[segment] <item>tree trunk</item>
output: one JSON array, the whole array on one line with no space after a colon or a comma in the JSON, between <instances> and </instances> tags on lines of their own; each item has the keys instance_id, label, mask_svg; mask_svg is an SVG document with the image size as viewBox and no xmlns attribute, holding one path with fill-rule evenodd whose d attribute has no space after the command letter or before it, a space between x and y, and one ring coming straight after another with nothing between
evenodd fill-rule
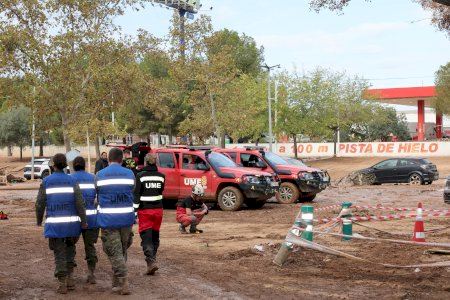
<instances>
[{"instance_id":1,"label":"tree trunk","mask_svg":"<svg viewBox=\"0 0 450 300\"><path fill-rule=\"evenodd\" d=\"M334 157L337 157L337 138L338 130L336 129L334 129Z\"/></svg>"},{"instance_id":2,"label":"tree trunk","mask_svg":"<svg viewBox=\"0 0 450 300\"><path fill-rule=\"evenodd\" d=\"M71 151L71 143L68 131L68 120L65 111L62 111L61 109L60 113L62 122L62 127L64 144L66 152L66 153L70 151Z\"/></svg>"},{"instance_id":3,"label":"tree trunk","mask_svg":"<svg viewBox=\"0 0 450 300\"><path fill-rule=\"evenodd\" d=\"M7 147L7 156L10 157L12 156L12 147L13 146L9 145Z\"/></svg>"},{"instance_id":4,"label":"tree trunk","mask_svg":"<svg viewBox=\"0 0 450 300\"><path fill-rule=\"evenodd\" d=\"M150 134L148 134L147 137L147 142L148 146L151 146Z\"/></svg>"},{"instance_id":5,"label":"tree trunk","mask_svg":"<svg viewBox=\"0 0 450 300\"><path fill-rule=\"evenodd\" d=\"M23 146L21 145L19 146L20 150L20 161L22 161L23 157Z\"/></svg>"},{"instance_id":6,"label":"tree trunk","mask_svg":"<svg viewBox=\"0 0 450 300\"><path fill-rule=\"evenodd\" d=\"M293 134L294 150L294 156L297 160L298 156L297 140L297 135L295 134Z\"/></svg>"},{"instance_id":7,"label":"tree trunk","mask_svg":"<svg viewBox=\"0 0 450 300\"><path fill-rule=\"evenodd\" d=\"M96 136L94 140L95 147L96 157L97 160L100 159L101 154L100 151L100 137Z\"/></svg>"},{"instance_id":8,"label":"tree trunk","mask_svg":"<svg viewBox=\"0 0 450 300\"><path fill-rule=\"evenodd\" d=\"M219 141L219 144L223 149L224 148L225 142L223 141L222 143L221 138L222 138L216 114L214 98L213 94L210 91L210 97L211 113L211 117L212 119L215 132L215 134L217 137ZM222 146L223 144L223 147Z\"/></svg>"},{"instance_id":9,"label":"tree trunk","mask_svg":"<svg viewBox=\"0 0 450 300\"><path fill-rule=\"evenodd\" d=\"M173 136L172 131L172 127L169 127L168 130L169 144L172 144Z\"/></svg>"},{"instance_id":10,"label":"tree trunk","mask_svg":"<svg viewBox=\"0 0 450 300\"><path fill-rule=\"evenodd\" d=\"M42 136L40 136L39 139L39 157L43 157L44 155L44 149L43 151L44 146L44 142Z\"/></svg>"},{"instance_id":11,"label":"tree trunk","mask_svg":"<svg viewBox=\"0 0 450 300\"><path fill-rule=\"evenodd\" d=\"M220 142L220 146L221 148L225 148L226 146L226 140L225 133L221 133Z\"/></svg>"}]
</instances>

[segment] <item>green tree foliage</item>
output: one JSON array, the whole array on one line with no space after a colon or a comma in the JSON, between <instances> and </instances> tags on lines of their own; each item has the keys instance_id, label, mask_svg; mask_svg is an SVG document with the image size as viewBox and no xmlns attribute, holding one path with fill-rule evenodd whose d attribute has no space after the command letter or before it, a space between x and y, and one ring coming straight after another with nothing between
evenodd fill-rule
<instances>
[{"instance_id":1,"label":"green tree foliage","mask_svg":"<svg viewBox=\"0 0 450 300\"><path fill-rule=\"evenodd\" d=\"M208 56L213 56L221 53L224 47L228 47L232 53L232 62L240 72L251 76L255 77L261 73L261 66L264 60L263 52L264 52L263 48L258 48L254 39L244 34L239 35L238 32L226 29L214 32L210 39L211 39L208 43Z\"/></svg>"},{"instance_id":2,"label":"green tree foliage","mask_svg":"<svg viewBox=\"0 0 450 300\"><path fill-rule=\"evenodd\" d=\"M435 107L437 111L445 114L450 115L450 62L445 65L441 66L439 70L436 72L436 76L435 80L437 96L435 104Z\"/></svg>"},{"instance_id":3,"label":"green tree foliage","mask_svg":"<svg viewBox=\"0 0 450 300\"><path fill-rule=\"evenodd\" d=\"M432 13L431 23L435 26L440 30L446 32L450 37L450 6L441 4L437 1L429 0L413 0L413 2L419 3L424 9ZM310 7L318 12L323 9L328 9L333 11L337 11L341 12L352 0L310 0ZM372 0L367 0L365 1L369 2Z\"/></svg>"},{"instance_id":4,"label":"green tree foliage","mask_svg":"<svg viewBox=\"0 0 450 300\"><path fill-rule=\"evenodd\" d=\"M39 117L44 117L49 113L58 113L63 133L66 150L71 148L70 132L72 127L77 127L84 114L77 113L88 110L93 101L99 100L92 93L96 94L100 91L92 92L91 88L96 85L94 80L105 80L100 78L112 68L115 68L109 75L121 74L130 68L120 68L123 60L130 61L122 51L127 42L117 37L116 27L113 23L114 17L122 14L126 8L141 1L125 0L109 0L89 1L75 0L59 1L47 0L43 1L33 0L4 0L0 5L0 72L10 77L20 76L37 90L33 94L33 107L45 107L49 108ZM124 92L112 76L109 88L117 87L114 105L119 106L126 100L120 93ZM109 105L101 108L110 109ZM101 94L105 93L100 89ZM30 107L30 103L25 103Z\"/></svg>"},{"instance_id":5,"label":"green tree foliage","mask_svg":"<svg viewBox=\"0 0 450 300\"><path fill-rule=\"evenodd\" d=\"M278 106L279 112L279 120L277 120L277 132L291 134L289 135L300 134L308 136L317 141L328 140L333 140L338 130L348 130L355 125L370 119L373 104L364 100L363 95L368 86L366 81L357 77L352 78L347 76L343 73L336 73L321 69L317 69L304 77L294 73L293 75L286 74L280 77L280 83L286 91L283 93Z\"/></svg>"},{"instance_id":6,"label":"green tree foliage","mask_svg":"<svg viewBox=\"0 0 450 300\"><path fill-rule=\"evenodd\" d=\"M0 146L7 147L17 146L20 147L20 158L22 161L22 150L24 146L29 145L30 141L30 128L31 110L25 107L22 106L11 108L1 113L0 114Z\"/></svg>"},{"instance_id":7,"label":"green tree foliage","mask_svg":"<svg viewBox=\"0 0 450 300\"><path fill-rule=\"evenodd\" d=\"M345 131L341 133L341 141L345 142L364 141L368 142L377 141L391 141L392 136L396 136L400 142L411 139L405 115L398 115L394 108L379 106L378 105L372 107L369 119L363 120L363 122L357 123L352 126Z\"/></svg>"}]
</instances>

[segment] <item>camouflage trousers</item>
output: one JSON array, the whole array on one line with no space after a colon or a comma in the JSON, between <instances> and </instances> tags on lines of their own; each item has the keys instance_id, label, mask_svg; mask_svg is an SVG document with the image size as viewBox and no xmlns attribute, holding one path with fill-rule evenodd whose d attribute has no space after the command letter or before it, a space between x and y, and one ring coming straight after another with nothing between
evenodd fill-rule
<instances>
[{"instance_id":1,"label":"camouflage trousers","mask_svg":"<svg viewBox=\"0 0 450 300\"><path fill-rule=\"evenodd\" d=\"M108 257L111 263L113 272L116 277L125 277L127 274L126 259L127 261L127 249L131 246L133 237L132 226L114 229L101 229L101 238L103 246L104 251Z\"/></svg>"},{"instance_id":2,"label":"camouflage trousers","mask_svg":"<svg viewBox=\"0 0 450 300\"><path fill-rule=\"evenodd\" d=\"M87 229L82 231L82 235L84 243L85 253L85 259L87 263L89 269L90 269L94 270L96 265L98 261L95 245L97 243L99 235L99 230L98 228L95 228L91 229Z\"/></svg>"},{"instance_id":3,"label":"camouflage trousers","mask_svg":"<svg viewBox=\"0 0 450 300\"><path fill-rule=\"evenodd\" d=\"M74 267L76 267L75 259L76 253L76 244L79 238L80 237L71 237L67 238L49 238L49 248L54 252L55 266L55 271L54 273L55 277L65 277L69 274L73 272Z\"/></svg>"}]
</instances>

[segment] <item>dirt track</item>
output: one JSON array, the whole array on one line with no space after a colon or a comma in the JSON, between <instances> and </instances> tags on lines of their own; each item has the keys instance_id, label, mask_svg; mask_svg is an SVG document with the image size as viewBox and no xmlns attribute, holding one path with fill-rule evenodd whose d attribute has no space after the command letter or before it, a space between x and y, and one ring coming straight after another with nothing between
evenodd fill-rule
<instances>
[{"instance_id":1,"label":"dirt track","mask_svg":"<svg viewBox=\"0 0 450 300\"><path fill-rule=\"evenodd\" d=\"M369 263L362 263L309 250L300 249L291 255L286 265L282 268L277 267L271 262L277 250L299 209L299 205L268 204L262 209L228 213L215 210L208 215L201 227L205 234L182 236L178 234L173 210L165 210L159 257L160 271L156 277L142 277L145 264L140 246L140 239L137 235L130 250L128 263L133 294L130 299L154 298L159 299L191 298L199 299L216 298L239 299L263 298L314 299L359 299L363 297L371 299L450 299L450 268L420 269L419 273L411 269L392 269ZM53 277L53 257L42 234L42 228L35 227L34 208L34 198L37 191L2 191L0 193L0 209L9 213L10 220L0 222L0 235L2 239L0 250L0 298L28 299L33 298L46 299L55 298L56 281ZM313 205L319 207L350 201L356 204L380 204L399 207L414 207L421 200L426 208L442 209L450 207L442 202L442 192L444 181L440 180L432 185L413 187L406 185L388 185L369 187L330 188L318 196ZM428 255L422 254L428 247L354 241L343 243L339 238L322 236L314 238L317 242L375 262L405 265L450 260L448 256ZM112 297L110 291L110 265L101 249L101 242L97 246L100 257L97 286L84 284L85 264L83 254L83 244L80 240L78 247L76 277L80 282L76 290L69 294L69 298L107 299ZM363 223L379 229L390 231L395 235L390 235L354 225L354 232L373 237L410 239L414 221L409 219L400 221ZM427 234L427 241L450 242L450 228L439 232ZM426 220L425 224L426 230L450 226L450 219L441 219ZM334 216L337 211L317 213L316 217ZM256 245L263 245L265 250L261 253L252 249Z\"/></svg>"}]
</instances>

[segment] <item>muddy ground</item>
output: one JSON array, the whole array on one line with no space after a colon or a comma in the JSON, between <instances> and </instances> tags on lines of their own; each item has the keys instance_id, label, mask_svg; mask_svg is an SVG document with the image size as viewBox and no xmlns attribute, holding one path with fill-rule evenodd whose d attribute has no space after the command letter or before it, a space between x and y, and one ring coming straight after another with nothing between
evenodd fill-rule
<instances>
[{"instance_id":1,"label":"muddy ground","mask_svg":"<svg viewBox=\"0 0 450 300\"><path fill-rule=\"evenodd\" d=\"M155 277L146 277L141 275L145 267L139 236L135 236L134 243L129 251L129 275L133 294L129 299L178 299L183 298L206 299L210 298L233 299L349 299L426 299L450 299L450 267L406 269L384 267L376 263L387 263L407 265L450 260L449 256L423 254L429 247L423 247L362 241L343 242L337 237L315 236L315 242L367 259L372 263L364 263L310 250L298 249L290 256L285 266L281 268L274 265L272 260L299 210L299 205L282 205L271 203L258 210L244 210L229 213L213 210L200 226L206 232L199 235L178 235L174 210L165 210L163 225L161 231L161 247L158 255L160 270ZM13 299L58 299L55 291L57 284L53 276L53 257L40 228L35 226L34 207L35 190L0 190L0 210L5 210L11 219L0 222L0 298ZM449 209L442 199L444 180L439 180L431 185L416 187L405 185L394 185L330 188L319 195L313 203L316 208L349 201L359 205L370 204L381 204L399 207L416 207L418 201L424 202L424 208ZM101 248L101 241L97 246L100 258L97 285L88 285L84 283L86 267L83 254L83 244L81 240L78 245L76 277L79 281L78 287L65 298L107 299L118 297L110 294L111 268ZM355 225L354 232L367 236L410 240L412 233L413 219L398 221L363 223L367 225L393 234L389 234ZM427 241L450 242L450 228L427 234ZM441 229L450 225L450 219L441 218L425 221L425 230ZM317 218L334 216L338 211L326 211L315 214ZM255 245L263 245L263 252L253 249ZM337 167L336 161L332 161L329 167Z\"/></svg>"}]
</instances>

